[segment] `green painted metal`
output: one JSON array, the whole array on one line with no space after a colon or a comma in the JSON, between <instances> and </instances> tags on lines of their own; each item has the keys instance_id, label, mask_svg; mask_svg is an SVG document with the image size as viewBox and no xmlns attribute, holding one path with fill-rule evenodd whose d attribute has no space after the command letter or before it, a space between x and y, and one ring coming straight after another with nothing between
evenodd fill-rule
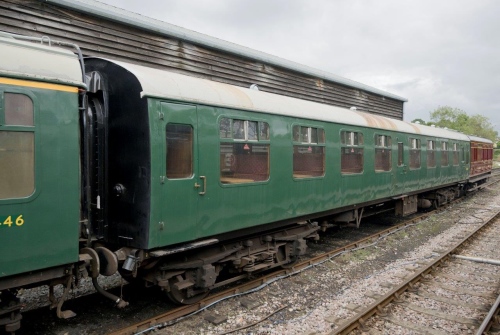
<instances>
[{"instance_id":1,"label":"green painted metal","mask_svg":"<svg viewBox=\"0 0 500 335\"><path fill-rule=\"evenodd\" d=\"M0 199L0 251L2 258L0 265L0 277L71 263L78 261L79 205L80 192L79 183L79 136L78 113L78 94L73 93L18 86L0 85L0 96L5 92L20 93L30 97L34 104L34 128L24 130L35 131L35 192L24 199ZM12 126L0 126L0 130L22 130L23 128ZM13 225L4 224L9 217L13 220Z\"/></svg>"},{"instance_id":2,"label":"green painted metal","mask_svg":"<svg viewBox=\"0 0 500 335\"><path fill-rule=\"evenodd\" d=\"M431 169L427 168L425 144L428 138L420 135L307 120L198 105L183 105L150 99L150 107L152 146L152 174L152 198L149 247L154 248L211 236L232 231L374 200L399 196L422 189L465 180L467 176L467 165L460 159L460 166L439 167L441 153L437 151L436 159L438 167ZM271 128L270 149L270 177L268 181L245 184L224 184L220 183L219 134L219 120L223 117L267 122ZM293 179L292 163L293 155L292 128L293 124L324 128L326 136L326 173L322 178ZM192 177L181 180L161 180L160 176L165 176L165 125L169 122L178 122L192 125L197 136L194 143L195 161ZM364 173L346 175L340 173L340 134L342 130L362 132L364 136ZM392 170L387 172L375 172L374 163L375 134L392 136ZM410 170L408 150L410 137L420 139L422 143L421 154L421 169ZM405 143L404 165L398 168L398 142ZM195 188L195 184L204 185L200 175L206 178L206 192L203 196L198 193L204 188ZM468 146L467 142L456 141L461 146ZM163 121L158 118L159 112L164 116ZM440 138L433 138L439 143Z\"/></svg>"},{"instance_id":3,"label":"green painted metal","mask_svg":"<svg viewBox=\"0 0 500 335\"><path fill-rule=\"evenodd\" d=\"M196 106L161 103L161 111L165 116L158 122L160 123L159 136L162 142L161 159L161 169L160 174L163 180L160 183L160 190L162 202L161 215L160 222L157 229L158 233L158 241L161 245L170 243L187 238L192 239L196 238L196 232L198 205L202 184L199 177L198 166L198 138L197 113ZM166 157L170 154L167 150L166 145L166 126L170 124L177 124L186 125L192 128L193 154L192 174L188 177L178 177L174 176L170 177L166 174ZM195 187L195 184L200 186Z\"/></svg>"}]
</instances>

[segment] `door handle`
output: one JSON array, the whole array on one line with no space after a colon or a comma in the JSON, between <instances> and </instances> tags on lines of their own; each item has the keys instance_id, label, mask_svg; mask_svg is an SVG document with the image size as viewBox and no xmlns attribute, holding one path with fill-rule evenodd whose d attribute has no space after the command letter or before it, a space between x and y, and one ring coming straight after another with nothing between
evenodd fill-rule
<instances>
[{"instance_id":1,"label":"door handle","mask_svg":"<svg viewBox=\"0 0 500 335\"><path fill-rule=\"evenodd\" d=\"M203 189L200 193L199 191L199 195L205 195L206 193L206 183L207 181L206 176L200 176L199 178L203 180ZM196 183L195 186L196 188ZM200 186L199 184L198 186Z\"/></svg>"}]
</instances>

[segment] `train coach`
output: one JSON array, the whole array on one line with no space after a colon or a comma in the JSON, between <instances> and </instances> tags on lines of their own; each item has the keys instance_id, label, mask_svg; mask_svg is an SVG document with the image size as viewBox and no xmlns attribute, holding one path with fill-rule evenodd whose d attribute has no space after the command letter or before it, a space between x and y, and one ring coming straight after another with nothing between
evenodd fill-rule
<instances>
[{"instance_id":1,"label":"train coach","mask_svg":"<svg viewBox=\"0 0 500 335\"><path fill-rule=\"evenodd\" d=\"M419 207L439 206L478 186L488 178L491 170L491 141L448 130L413 124L360 112L233 86L132 64L97 58L82 59L66 49L34 43L3 34L0 38L1 55L0 68L0 244L3 250L0 265L0 300L4 308L0 309L0 322L8 332L19 328L21 304L16 294L18 288L49 285L53 303L52 287L61 284L65 287L63 298L53 304L59 317L72 317L71 311L62 311L61 306L70 289L84 277L91 276L97 290L123 307L127 303L100 288L96 279L99 275L108 276L118 272L129 282L158 287L174 302L192 304L206 295L209 290L273 267L290 264L306 252L306 240L318 240L318 232L335 223L353 223L359 226L362 217L382 210L391 210L402 216L415 213Z\"/></svg>"}]
</instances>

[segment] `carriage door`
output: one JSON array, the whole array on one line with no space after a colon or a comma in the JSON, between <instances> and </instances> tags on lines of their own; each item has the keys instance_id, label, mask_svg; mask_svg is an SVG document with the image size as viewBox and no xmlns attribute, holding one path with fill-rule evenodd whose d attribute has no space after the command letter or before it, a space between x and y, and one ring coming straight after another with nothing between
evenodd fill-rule
<instances>
[{"instance_id":1,"label":"carriage door","mask_svg":"<svg viewBox=\"0 0 500 335\"><path fill-rule=\"evenodd\" d=\"M393 194L401 194L405 192L405 186L406 174L408 167L408 158L404 149L404 143L397 139L397 158L396 173L393 174Z\"/></svg>"},{"instance_id":2,"label":"carriage door","mask_svg":"<svg viewBox=\"0 0 500 335\"><path fill-rule=\"evenodd\" d=\"M197 173L198 169L197 148L198 144L197 137L197 111L196 106L170 103L161 103L161 131L163 139L163 174L161 182L161 200L163 231L159 236L160 245L189 240L195 237L199 198L204 186Z\"/></svg>"}]
</instances>

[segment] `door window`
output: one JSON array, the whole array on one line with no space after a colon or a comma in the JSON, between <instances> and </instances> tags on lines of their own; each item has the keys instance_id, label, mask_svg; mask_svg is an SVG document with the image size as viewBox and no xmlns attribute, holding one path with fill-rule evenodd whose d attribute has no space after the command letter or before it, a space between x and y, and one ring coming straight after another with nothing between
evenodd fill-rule
<instances>
[{"instance_id":1,"label":"door window","mask_svg":"<svg viewBox=\"0 0 500 335\"><path fill-rule=\"evenodd\" d=\"M167 149L166 166L166 174L167 178L171 179L190 178L193 174L193 129L191 125L168 123L166 129L166 145Z\"/></svg>"},{"instance_id":2,"label":"door window","mask_svg":"<svg viewBox=\"0 0 500 335\"><path fill-rule=\"evenodd\" d=\"M5 92L4 95L4 106L0 110L0 199L18 198L30 196L35 191L35 156L34 151L35 145L34 126L34 109L32 99L24 94L10 93Z\"/></svg>"},{"instance_id":3,"label":"door window","mask_svg":"<svg viewBox=\"0 0 500 335\"><path fill-rule=\"evenodd\" d=\"M403 166L404 164L404 144L402 142L398 142L398 166Z\"/></svg>"},{"instance_id":4,"label":"door window","mask_svg":"<svg viewBox=\"0 0 500 335\"><path fill-rule=\"evenodd\" d=\"M435 145L435 141L431 140L428 140L427 143L427 166L428 168L432 168L436 167L435 150L436 149Z\"/></svg>"},{"instance_id":5,"label":"door window","mask_svg":"<svg viewBox=\"0 0 500 335\"><path fill-rule=\"evenodd\" d=\"M455 166L459 165L459 156L458 145L457 143L453 143L453 165Z\"/></svg>"},{"instance_id":6,"label":"door window","mask_svg":"<svg viewBox=\"0 0 500 335\"><path fill-rule=\"evenodd\" d=\"M448 143L446 142L442 142L441 145L441 166L448 166L449 164L449 150Z\"/></svg>"}]
</instances>

